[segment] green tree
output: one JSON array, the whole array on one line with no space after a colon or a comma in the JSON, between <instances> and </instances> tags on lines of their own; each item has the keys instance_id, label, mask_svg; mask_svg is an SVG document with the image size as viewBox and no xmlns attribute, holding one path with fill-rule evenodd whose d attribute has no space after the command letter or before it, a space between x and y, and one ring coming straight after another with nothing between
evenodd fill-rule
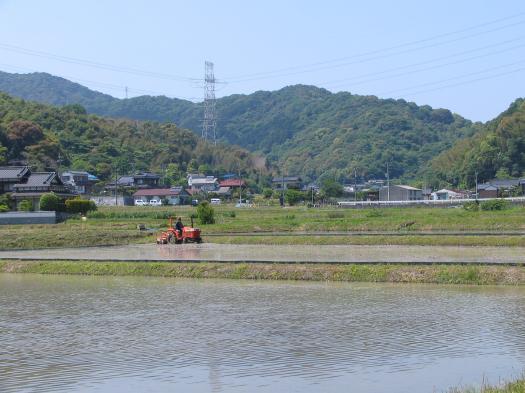
<instances>
[{"instance_id":1,"label":"green tree","mask_svg":"<svg viewBox=\"0 0 525 393\"><path fill-rule=\"evenodd\" d=\"M288 189L285 193L285 202L292 206L295 205L301 201L304 200L304 194L301 192L297 190L292 189Z\"/></svg>"},{"instance_id":2,"label":"green tree","mask_svg":"<svg viewBox=\"0 0 525 393\"><path fill-rule=\"evenodd\" d=\"M273 194L273 190L270 188L264 188L262 191L262 195L263 195L265 199L269 199L271 198Z\"/></svg>"},{"instance_id":3,"label":"green tree","mask_svg":"<svg viewBox=\"0 0 525 393\"><path fill-rule=\"evenodd\" d=\"M185 184L186 180L184 177L183 173L180 169L179 165L176 163L169 163L166 168L165 171L165 179L164 177L165 184L170 186L179 185Z\"/></svg>"},{"instance_id":4,"label":"green tree","mask_svg":"<svg viewBox=\"0 0 525 393\"><path fill-rule=\"evenodd\" d=\"M86 215L90 211L96 211L97 207L94 201L89 200L85 200L78 198L74 198L72 199L67 199L65 202L66 209L69 213Z\"/></svg>"},{"instance_id":5,"label":"green tree","mask_svg":"<svg viewBox=\"0 0 525 393\"><path fill-rule=\"evenodd\" d=\"M509 173L509 171L505 168L501 167L497 172L496 171L495 178L500 179L510 179L512 178Z\"/></svg>"},{"instance_id":6,"label":"green tree","mask_svg":"<svg viewBox=\"0 0 525 393\"><path fill-rule=\"evenodd\" d=\"M33 205L31 201L29 200L23 200L19 203L18 208L18 210L21 211L30 212L28 211L33 211Z\"/></svg>"},{"instance_id":7,"label":"green tree","mask_svg":"<svg viewBox=\"0 0 525 393\"><path fill-rule=\"evenodd\" d=\"M60 199L55 193L51 192L50 193L46 193L41 196L39 206L40 204L40 210L47 211L57 211L60 201Z\"/></svg>"},{"instance_id":8,"label":"green tree","mask_svg":"<svg viewBox=\"0 0 525 393\"><path fill-rule=\"evenodd\" d=\"M213 224L215 223L215 219L214 217L215 213L213 207L206 201L202 201L197 207L197 217L199 221L200 224Z\"/></svg>"},{"instance_id":9,"label":"green tree","mask_svg":"<svg viewBox=\"0 0 525 393\"><path fill-rule=\"evenodd\" d=\"M1 142L0 145L0 165L5 165L7 162L7 154L8 150L7 147L2 146Z\"/></svg>"},{"instance_id":10,"label":"green tree","mask_svg":"<svg viewBox=\"0 0 525 393\"><path fill-rule=\"evenodd\" d=\"M342 196L343 192L343 186L339 183L333 179L326 179L322 182L321 189L327 197L338 197Z\"/></svg>"},{"instance_id":11,"label":"green tree","mask_svg":"<svg viewBox=\"0 0 525 393\"><path fill-rule=\"evenodd\" d=\"M44 134L41 128L36 124L30 121L22 120L15 120L8 124L7 129L7 138L11 145L10 154L11 158L19 158L22 151L28 146L35 144L44 138Z\"/></svg>"}]
</instances>

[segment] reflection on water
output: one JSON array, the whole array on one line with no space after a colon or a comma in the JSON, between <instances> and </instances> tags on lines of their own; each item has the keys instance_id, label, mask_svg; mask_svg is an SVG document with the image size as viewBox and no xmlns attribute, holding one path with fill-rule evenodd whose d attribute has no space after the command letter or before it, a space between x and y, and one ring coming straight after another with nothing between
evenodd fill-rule
<instances>
[{"instance_id":1,"label":"reflection on water","mask_svg":"<svg viewBox=\"0 0 525 393\"><path fill-rule=\"evenodd\" d=\"M216 392L230 391L371 392L429 392L443 390L450 386L519 375L525 361L525 289L504 288L369 284L284 283L235 281L211 281L134 278L55 277L0 274L0 392L55 392L60 391L107 392L147 391Z\"/></svg>"}]
</instances>

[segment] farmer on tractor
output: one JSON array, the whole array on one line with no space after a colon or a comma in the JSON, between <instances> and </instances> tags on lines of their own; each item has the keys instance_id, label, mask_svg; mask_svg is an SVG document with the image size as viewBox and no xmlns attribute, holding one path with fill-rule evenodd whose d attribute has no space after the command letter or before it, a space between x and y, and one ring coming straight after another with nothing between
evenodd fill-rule
<instances>
[{"instance_id":1,"label":"farmer on tractor","mask_svg":"<svg viewBox=\"0 0 525 393\"><path fill-rule=\"evenodd\" d=\"M184 226L181 220L181 217L178 217L176 222L175 229L180 232L181 235L184 227Z\"/></svg>"}]
</instances>

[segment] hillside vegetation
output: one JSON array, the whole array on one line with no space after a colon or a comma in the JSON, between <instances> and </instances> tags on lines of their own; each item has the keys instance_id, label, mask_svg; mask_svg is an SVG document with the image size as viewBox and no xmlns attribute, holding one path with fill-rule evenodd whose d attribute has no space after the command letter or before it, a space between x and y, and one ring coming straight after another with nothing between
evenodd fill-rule
<instances>
[{"instance_id":1,"label":"hillside vegetation","mask_svg":"<svg viewBox=\"0 0 525 393\"><path fill-rule=\"evenodd\" d=\"M477 171L479 181L489 180L496 177L525 177L525 99L518 99L503 113L495 119L489 122L474 136L458 142L450 149L442 153L431 162L427 174L428 178L434 183L441 184L464 185L472 186L475 182L475 175Z\"/></svg>"},{"instance_id":2,"label":"hillside vegetation","mask_svg":"<svg viewBox=\"0 0 525 393\"><path fill-rule=\"evenodd\" d=\"M255 152L263 153L285 173L301 175L309 180L322 176L340 179L353 179L355 169L362 177L384 177L387 161L390 165L392 178L414 178L423 166L440 153L448 149L460 139L473 135L479 126L445 109L434 109L401 100L385 100L372 96L359 96L348 93L333 94L329 91L311 86L296 85L272 92L261 91L248 95L234 95L218 99L217 106L219 115L218 134L222 141L241 146ZM43 73L25 74L0 73L0 89L25 99L61 105L77 103L85 107L88 112L106 116L174 123L199 133L202 114L202 105L178 99L144 96L127 99L120 99L92 91L78 84Z\"/></svg>"},{"instance_id":3,"label":"hillside vegetation","mask_svg":"<svg viewBox=\"0 0 525 393\"><path fill-rule=\"evenodd\" d=\"M159 171L166 170L166 174L174 183L184 178L186 171L195 171L212 172L219 174L233 171L237 173L240 167L244 173L255 180L266 171L260 159L243 149L231 146L213 146L203 141L192 132L179 128L171 123L145 122L109 119L87 114L84 108L78 105L56 107L25 101L0 93L0 165L13 160L25 160L34 168L40 170L55 170L60 162L63 166L92 172L102 179L108 179L115 173L124 174L136 171Z\"/></svg>"}]
</instances>

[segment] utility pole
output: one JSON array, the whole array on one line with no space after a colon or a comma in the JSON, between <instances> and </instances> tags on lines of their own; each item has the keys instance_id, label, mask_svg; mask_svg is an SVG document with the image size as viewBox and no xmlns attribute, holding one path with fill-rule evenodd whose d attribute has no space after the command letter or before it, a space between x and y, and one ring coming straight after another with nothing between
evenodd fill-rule
<instances>
[{"instance_id":1,"label":"utility pole","mask_svg":"<svg viewBox=\"0 0 525 393\"><path fill-rule=\"evenodd\" d=\"M357 168L354 168L354 201L357 201Z\"/></svg>"},{"instance_id":2,"label":"utility pole","mask_svg":"<svg viewBox=\"0 0 525 393\"><path fill-rule=\"evenodd\" d=\"M285 184L284 179L284 170L282 175L282 177L281 181L282 179L282 197L281 195L282 201L281 206L284 207L284 188Z\"/></svg>"},{"instance_id":3,"label":"utility pole","mask_svg":"<svg viewBox=\"0 0 525 393\"><path fill-rule=\"evenodd\" d=\"M118 206L118 190L117 192L118 185L117 172L115 168L115 206Z\"/></svg>"},{"instance_id":4,"label":"utility pole","mask_svg":"<svg viewBox=\"0 0 525 393\"><path fill-rule=\"evenodd\" d=\"M478 173L479 172L475 171L475 188L476 186L475 193L475 198L477 201L478 197Z\"/></svg>"},{"instance_id":5,"label":"utility pole","mask_svg":"<svg viewBox=\"0 0 525 393\"><path fill-rule=\"evenodd\" d=\"M387 162L387 200L390 201L390 187L389 170L389 162Z\"/></svg>"},{"instance_id":6,"label":"utility pole","mask_svg":"<svg viewBox=\"0 0 525 393\"><path fill-rule=\"evenodd\" d=\"M217 120L216 109L215 86L214 65L211 61L205 61L204 95L204 116L202 126L202 139L206 140L213 139L213 142L216 146L216 124Z\"/></svg>"},{"instance_id":7,"label":"utility pole","mask_svg":"<svg viewBox=\"0 0 525 393\"><path fill-rule=\"evenodd\" d=\"M239 203L241 207L242 205L242 192L241 177L241 173L240 164L239 166Z\"/></svg>"}]
</instances>

